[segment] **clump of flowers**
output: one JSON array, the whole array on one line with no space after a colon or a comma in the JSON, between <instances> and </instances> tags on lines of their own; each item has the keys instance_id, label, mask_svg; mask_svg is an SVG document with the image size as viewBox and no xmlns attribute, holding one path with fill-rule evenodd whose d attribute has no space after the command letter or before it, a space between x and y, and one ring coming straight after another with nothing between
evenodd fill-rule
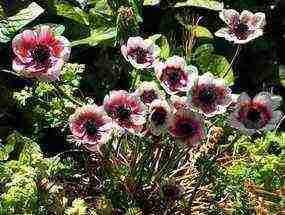
<instances>
[{"instance_id":1,"label":"clump of flowers","mask_svg":"<svg viewBox=\"0 0 285 215\"><path fill-rule=\"evenodd\" d=\"M121 45L121 50L122 54L126 60L127 61L135 68L140 69L148 69L153 67L156 60L157 60L159 53L159 47L152 42L147 41L140 37L130 37L128 40L126 45Z\"/></svg>"},{"instance_id":2,"label":"clump of flowers","mask_svg":"<svg viewBox=\"0 0 285 215\"><path fill-rule=\"evenodd\" d=\"M266 23L265 18L265 14L263 13L257 13L253 14L252 12L245 10L241 12L241 14L235 10L231 9L227 9L229 10L224 10L220 12L220 17L228 26L227 28L223 28L216 32L215 35L219 37L224 37L226 40L231 41L238 44L244 44L263 35L263 27L264 27Z\"/></svg>"},{"instance_id":3,"label":"clump of flowers","mask_svg":"<svg viewBox=\"0 0 285 215\"><path fill-rule=\"evenodd\" d=\"M108 95L104 98L104 102L103 106L106 112L121 128L126 129L132 132L133 131L139 131L143 128L142 127L145 122L145 107L144 105L139 99L125 91L121 90L119 91L113 91Z\"/></svg>"},{"instance_id":4,"label":"clump of flowers","mask_svg":"<svg viewBox=\"0 0 285 215\"><path fill-rule=\"evenodd\" d=\"M233 112L230 117L230 122L231 126L240 130L240 131L251 135L258 132L263 131L268 131L273 130L281 119L283 114L281 111L275 109L279 106L274 104L269 93L265 92L261 92L252 99L245 93L243 93L239 96L238 101L236 105L236 111Z\"/></svg>"},{"instance_id":5,"label":"clump of flowers","mask_svg":"<svg viewBox=\"0 0 285 215\"><path fill-rule=\"evenodd\" d=\"M94 105L92 106L85 106L77 109L74 114L70 116L69 123L71 132L75 140L76 140L83 144L87 148L92 151L97 151L99 146L107 142L110 137L110 135L114 126L111 118L107 116L103 108Z\"/></svg>"},{"instance_id":6,"label":"clump of flowers","mask_svg":"<svg viewBox=\"0 0 285 215\"><path fill-rule=\"evenodd\" d=\"M13 51L16 56L13 62L13 70L22 75L28 78L36 78L44 80L57 80L59 76L62 67L65 61L68 60L71 50L69 46L69 41L65 37L61 36L55 36L51 28L47 25L41 25L32 29L28 29L17 35L15 37L12 42Z\"/></svg>"},{"instance_id":7,"label":"clump of flowers","mask_svg":"<svg viewBox=\"0 0 285 215\"><path fill-rule=\"evenodd\" d=\"M154 81L148 82L149 81L145 81L141 83L135 91L134 94L134 96L139 97L141 101L145 104L149 104L153 102L156 99L163 99L165 96L163 92L161 91L160 90L157 85Z\"/></svg>"},{"instance_id":8,"label":"clump of flowers","mask_svg":"<svg viewBox=\"0 0 285 215\"><path fill-rule=\"evenodd\" d=\"M210 73L206 73L199 77L197 83L193 86L189 92L189 97L188 101L195 107L199 108L205 116L210 117L214 116L218 114L222 114L226 112L227 108L232 102L231 96L231 92L230 88L226 86L225 81L221 78L216 78Z\"/></svg>"},{"instance_id":9,"label":"clump of flowers","mask_svg":"<svg viewBox=\"0 0 285 215\"><path fill-rule=\"evenodd\" d=\"M161 62L155 65L155 73L157 78L160 82L162 87L166 90L167 93L173 95L173 94L182 93L188 92L193 85L194 84L194 80L196 80L198 75L198 71L196 67L191 65L186 65L185 61L182 57L174 56L166 60L166 62Z\"/></svg>"}]
</instances>

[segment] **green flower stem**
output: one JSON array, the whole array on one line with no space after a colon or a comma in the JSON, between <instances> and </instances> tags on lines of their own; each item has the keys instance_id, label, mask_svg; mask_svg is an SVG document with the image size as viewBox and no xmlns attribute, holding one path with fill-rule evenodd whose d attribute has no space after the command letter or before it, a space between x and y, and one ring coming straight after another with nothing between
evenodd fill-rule
<instances>
[{"instance_id":1,"label":"green flower stem","mask_svg":"<svg viewBox=\"0 0 285 215\"><path fill-rule=\"evenodd\" d=\"M241 48L241 46L242 45L238 44L237 48L233 57L229 65L226 67L225 72L223 76L224 79L226 77L228 73L231 69L233 65L233 64L238 56L240 52Z\"/></svg>"},{"instance_id":2,"label":"green flower stem","mask_svg":"<svg viewBox=\"0 0 285 215\"><path fill-rule=\"evenodd\" d=\"M140 80L140 70L138 69L134 69L133 72L133 76L132 74L133 77L131 89L134 90L135 89L137 84Z\"/></svg>"},{"instance_id":3,"label":"green flower stem","mask_svg":"<svg viewBox=\"0 0 285 215\"><path fill-rule=\"evenodd\" d=\"M66 93L64 91L57 83L53 82L52 83L53 87L58 91L58 93L63 95L72 102L80 106L84 106L85 104L82 102L74 98L73 96L69 95Z\"/></svg>"}]
</instances>

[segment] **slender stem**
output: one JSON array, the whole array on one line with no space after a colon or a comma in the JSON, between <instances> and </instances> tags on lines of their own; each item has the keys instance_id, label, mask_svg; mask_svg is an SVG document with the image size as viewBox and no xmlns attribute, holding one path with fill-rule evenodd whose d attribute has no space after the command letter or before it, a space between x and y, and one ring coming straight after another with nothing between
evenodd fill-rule
<instances>
[{"instance_id":1,"label":"slender stem","mask_svg":"<svg viewBox=\"0 0 285 215\"><path fill-rule=\"evenodd\" d=\"M52 84L57 91L61 94L63 95L68 99L74 103L80 106L84 106L85 104L80 101L79 101L73 97L65 93L64 90L60 89L62 88L54 82L52 82Z\"/></svg>"},{"instance_id":2,"label":"slender stem","mask_svg":"<svg viewBox=\"0 0 285 215\"><path fill-rule=\"evenodd\" d=\"M231 69L233 65L233 64L238 56L240 52L241 48L241 46L242 45L238 44L237 48L233 57L229 65L226 67L225 72L223 76L224 79L226 77L228 73Z\"/></svg>"}]
</instances>

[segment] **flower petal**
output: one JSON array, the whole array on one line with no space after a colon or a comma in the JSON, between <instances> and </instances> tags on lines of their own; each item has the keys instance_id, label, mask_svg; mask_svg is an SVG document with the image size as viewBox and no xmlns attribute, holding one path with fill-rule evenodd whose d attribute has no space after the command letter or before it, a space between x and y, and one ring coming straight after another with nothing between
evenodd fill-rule
<instances>
[{"instance_id":1,"label":"flower petal","mask_svg":"<svg viewBox=\"0 0 285 215\"><path fill-rule=\"evenodd\" d=\"M70 54L71 50L70 43L65 37L61 36L56 38L56 42L53 44L52 45L52 52L54 56L59 58L63 58L65 61L69 59Z\"/></svg>"},{"instance_id":2,"label":"flower petal","mask_svg":"<svg viewBox=\"0 0 285 215\"><path fill-rule=\"evenodd\" d=\"M264 128L263 128L260 130L267 131L271 131L276 128L276 127L284 115L282 111L273 111L272 117L271 119Z\"/></svg>"},{"instance_id":3,"label":"flower petal","mask_svg":"<svg viewBox=\"0 0 285 215\"><path fill-rule=\"evenodd\" d=\"M237 100L238 103L247 103L251 102L251 98L249 97L247 93L243 92L244 93L241 93Z\"/></svg>"},{"instance_id":4,"label":"flower petal","mask_svg":"<svg viewBox=\"0 0 285 215\"><path fill-rule=\"evenodd\" d=\"M239 14L236 10L230 9L226 10L224 10L219 13L220 18L227 24L229 24L232 19L235 18L239 18L240 15Z\"/></svg>"},{"instance_id":5,"label":"flower petal","mask_svg":"<svg viewBox=\"0 0 285 215\"><path fill-rule=\"evenodd\" d=\"M240 18L241 23L246 24L248 24L250 21L251 23L251 21L254 16L255 15L251 12L247 10L243 10L245 11L242 11L239 20Z\"/></svg>"}]
</instances>

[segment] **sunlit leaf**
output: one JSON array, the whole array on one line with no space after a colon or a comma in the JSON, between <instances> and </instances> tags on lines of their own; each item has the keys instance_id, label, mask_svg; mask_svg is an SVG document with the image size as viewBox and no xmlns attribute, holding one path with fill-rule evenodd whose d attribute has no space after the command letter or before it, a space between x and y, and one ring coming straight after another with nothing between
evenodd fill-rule
<instances>
[{"instance_id":1,"label":"sunlit leaf","mask_svg":"<svg viewBox=\"0 0 285 215\"><path fill-rule=\"evenodd\" d=\"M213 35L212 34L207 28L200 26L194 26L192 30L195 35L195 37L200 38L206 38L213 39Z\"/></svg>"},{"instance_id":2,"label":"sunlit leaf","mask_svg":"<svg viewBox=\"0 0 285 215\"><path fill-rule=\"evenodd\" d=\"M95 46L104 41L114 38L116 35L116 28L110 28L106 29L105 27L100 27L102 28L95 29L91 31L91 36L87 38L75 41L72 42L71 46L75 46L84 44L88 44L90 46Z\"/></svg>"},{"instance_id":3,"label":"sunlit leaf","mask_svg":"<svg viewBox=\"0 0 285 215\"><path fill-rule=\"evenodd\" d=\"M0 42L5 43L11 40L15 33L16 32L35 19L41 14L44 12L44 9L34 2L33 2L26 8L22 10L14 16L6 18L1 22L0 23Z\"/></svg>"},{"instance_id":4,"label":"sunlit leaf","mask_svg":"<svg viewBox=\"0 0 285 215\"><path fill-rule=\"evenodd\" d=\"M161 37L157 40L157 44L160 48L160 57L166 59L170 56L170 47L166 37L164 36Z\"/></svg>"},{"instance_id":5,"label":"sunlit leaf","mask_svg":"<svg viewBox=\"0 0 285 215\"><path fill-rule=\"evenodd\" d=\"M225 57L220 55L215 54L213 53L214 49L212 45L210 44L205 44L197 48L193 55L193 59L200 72L203 73L210 72L215 75L219 77L224 77L228 85L233 85L234 81L234 76L232 68L229 68L229 63ZM226 77L225 73L227 73Z\"/></svg>"},{"instance_id":6,"label":"sunlit leaf","mask_svg":"<svg viewBox=\"0 0 285 215\"><path fill-rule=\"evenodd\" d=\"M58 15L71 19L80 23L84 25L89 25L89 23L88 14L78 7L75 7L69 4L66 4L62 3L60 4L56 4L56 8L57 14Z\"/></svg>"},{"instance_id":7,"label":"sunlit leaf","mask_svg":"<svg viewBox=\"0 0 285 215\"><path fill-rule=\"evenodd\" d=\"M144 0L144 1L143 5L146 6L151 6L159 4L161 1L162 0Z\"/></svg>"},{"instance_id":8,"label":"sunlit leaf","mask_svg":"<svg viewBox=\"0 0 285 215\"><path fill-rule=\"evenodd\" d=\"M176 3L174 7L185 7L190 6L206 8L211 10L215 10L219 11L223 9L224 6L222 2L213 0L186 0L188 1L180 2Z\"/></svg>"}]
</instances>

